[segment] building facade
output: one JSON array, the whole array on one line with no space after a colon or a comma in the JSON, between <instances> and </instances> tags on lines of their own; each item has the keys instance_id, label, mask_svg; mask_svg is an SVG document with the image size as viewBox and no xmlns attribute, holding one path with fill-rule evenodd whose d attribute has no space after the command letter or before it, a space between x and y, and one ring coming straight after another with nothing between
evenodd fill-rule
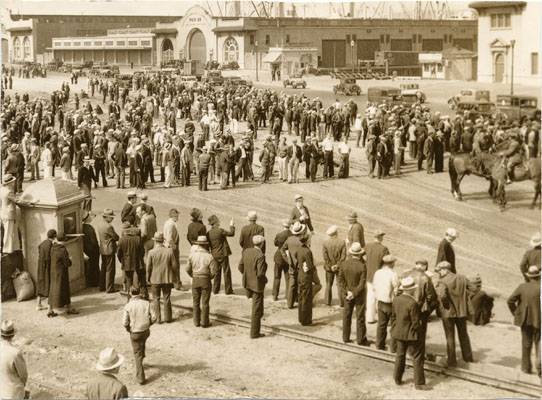
<instances>
[{"instance_id":1,"label":"building facade","mask_svg":"<svg viewBox=\"0 0 542 400\"><path fill-rule=\"evenodd\" d=\"M513 69L513 79L515 83L540 86L541 82L540 59L539 53L541 44L541 22L542 3L533 1L483 1L471 3L470 7L476 9L479 15L478 22L478 80L484 82L510 83Z\"/></svg>"}]
</instances>

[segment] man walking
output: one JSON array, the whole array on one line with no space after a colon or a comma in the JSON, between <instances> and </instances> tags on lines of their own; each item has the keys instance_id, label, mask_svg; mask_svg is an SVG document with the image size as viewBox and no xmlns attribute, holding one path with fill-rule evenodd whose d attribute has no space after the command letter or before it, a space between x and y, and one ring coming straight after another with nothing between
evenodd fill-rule
<instances>
[{"instance_id":1,"label":"man walking","mask_svg":"<svg viewBox=\"0 0 542 400\"><path fill-rule=\"evenodd\" d=\"M394 380L397 385L401 385L405 366L407 350L411 352L413 363L415 388L418 390L426 390L425 384L423 352L421 348L419 339L420 313L419 305L413 296L413 292L417 287L416 283L410 276L401 281L400 287L402 294L398 296L393 300L391 317L391 336L396 342L397 346L397 350L394 371Z\"/></svg>"},{"instance_id":2,"label":"man walking","mask_svg":"<svg viewBox=\"0 0 542 400\"><path fill-rule=\"evenodd\" d=\"M266 275L267 265L264 254L261 249L265 240L262 235L257 235L252 238L254 247L243 250L240 262L238 268L243 275L243 286L246 291L247 298L252 299L251 325L250 336L253 339L266 336L260 333L261 321L264 310L264 291L267 280Z\"/></svg>"},{"instance_id":3,"label":"man walking","mask_svg":"<svg viewBox=\"0 0 542 400\"><path fill-rule=\"evenodd\" d=\"M134 354L136 369L136 378L139 384L144 385L146 380L143 365L143 360L145 357L146 342L150 334L150 327L156 320L156 315L154 314L149 302L141 297L139 288L134 287L130 287L130 301L125 305L123 313L123 325L130 335L131 342Z\"/></svg>"},{"instance_id":4,"label":"man walking","mask_svg":"<svg viewBox=\"0 0 542 400\"><path fill-rule=\"evenodd\" d=\"M382 244L385 233L378 229L375 235L375 241L366 245L367 279L367 300L366 304L367 308L366 313L366 321L371 324L376 322L377 304L374 296L373 279L375 273L382 265L382 260L384 256L389 254L388 248Z\"/></svg>"},{"instance_id":5,"label":"man walking","mask_svg":"<svg viewBox=\"0 0 542 400\"><path fill-rule=\"evenodd\" d=\"M207 234L209 241L210 251L217 264L217 272L213 281L213 293L218 295L221 285L221 278L224 274L224 287L226 295L234 294L232 286L231 271L229 261L229 257L232 253L226 237L232 237L235 233L235 227L233 219L230 221L229 230L226 230L220 227L220 221L216 215L212 215L207 219L211 227Z\"/></svg>"},{"instance_id":6,"label":"man walking","mask_svg":"<svg viewBox=\"0 0 542 400\"><path fill-rule=\"evenodd\" d=\"M358 345L365 346L369 345L366 335L365 315L366 283L367 270L362 257L364 253L360 243L355 242L351 244L348 252L351 256L340 264L338 278L344 299L343 322L343 341L347 343L351 342L350 337L352 318L354 311L356 315L356 341Z\"/></svg>"},{"instance_id":7,"label":"man walking","mask_svg":"<svg viewBox=\"0 0 542 400\"><path fill-rule=\"evenodd\" d=\"M451 266L451 272L455 274L456 273L455 258L455 252L452 244L458 236L457 231L453 228L448 228L445 233L445 236L440 243L438 249L437 255L436 264L438 264L443 261L449 262Z\"/></svg>"},{"instance_id":8,"label":"man walking","mask_svg":"<svg viewBox=\"0 0 542 400\"><path fill-rule=\"evenodd\" d=\"M339 272L339 266L342 261L346 259L346 246L344 240L338 239L338 226L332 225L326 232L329 238L324 241L322 249L323 249L324 268L326 275L326 282L325 301L328 306L331 306L332 300L332 291L333 283ZM339 280L337 278L337 289L340 306L344 307L344 298Z\"/></svg>"},{"instance_id":9,"label":"man walking","mask_svg":"<svg viewBox=\"0 0 542 400\"><path fill-rule=\"evenodd\" d=\"M188 274L192 279L193 313L194 326L206 328L211 325L209 321L209 303L211 295L211 280L215 277L218 267L216 261L207 249L209 244L207 237L202 235L198 237L191 249L186 270Z\"/></svg>"},{"instance_id":10,"label":"man walking","mask_svg":"<svg viewBox=\"0 0 542 400\"><path fill-rule=\"evenodd\" d=\"M100 291L105 291L108 293L116 293L114 282L115 282L115 256L117 249L117 241L120 239L118 235L111 224L115 216L113 210L108 208L103 211L103 216L104 223L98 227L98 234L100 242L100 253L102 260L100 272Z\"/></svg>"},{"instance_id":11,"label":"man walking","mask_svg":"<svg viewBox=\"0 0 542 400\"><path fill-rule=\"evenodd\" d=\"M392 309L392 301L399 284L397 275L393 269L397 257L390 255L385 255L382 260L382 267L375 272L373 279L373 284L374 296L377 303L378 321L376 336L376 348L382 350L386 350L386 342L388 323L391 317ZM395 344L392 337L390 346L393 353L395 350Z\"/></svg>"},{"instance_id":12,"label":"man walking","mask_svg":"<svg viewBox=\"0 0 542 400\"><path fill-rule=\"evenodd\" d=\"M160 232L156 232L153 238L155 243L153 249L149 250L147 261L147 275L148 283L151 287L151 291L153 299L154 313L159 324L162 322L160 306L160 297L163 296L164 300L164 322L168 323L172 322L171 293L176 277L177 263L172 249L164 247L164 235Z\"/></svg>"},{"instance_id":13,"label":"man walking","mask_svg":"<svg viewBox=\"0 0 542 400\"><path fill-rule=\"evenodd\" d=\"M457 329L463 360L466 362L473 362L473 358L470 341L467 330L467 319L472 313L472 307L469 292L469 283L466 277L458 274L454 274L451 270L451 264L447 261L441 261L434 270L440 276L435 288L439 301L439 310L442 320L447 343L447 363L448 367L457 367L455 344L455 329Z\"/></svg>"},{"instance_id":14,"label":"man walking","mask_svg":"<svg viewBox=\"0 0 542 400\"><path fill-rule=\"evenodd\" d=\"M289 275L289 265L287 260L283 257L282 248L287 239L291 236L290 227L290 220L283 220L282 222L283 230L278 233L275 237L274 244L277 247L274 255L274 279L272 292L274 301L277 301L280 290L280 284L283 273L286 287L285 292L287 295L290 282Z\"/></svg>"},{"instance_id":15,"label":"man walking","mask_svg":"<svg viewBox=\"0 0 542 400\"><path fill-rule=\"evenodd\" d=\"M509 298L507 302L509 308L514 317L514 325L521 327L522 341L522 355L521 370L528 374L532 373L532 369L531 356L533 345L535 350L535 368L539 378L541 374L540 339L541 322L540 297L541 292L540 285L540 265L531 265L524 275L530 280L519 285Z\"/></svg>"},{"instance_id":16,"label":"man walking","mask_svg":"<svg viewBox=\"0 0 542 400\"><path fill-rule=\"evenodd\" d=\"M349 223L348 234L346 244L348 246L355 242L361 243L362 248L365 248L364 229L361 223L357 222L358 216L356 212L351 212L347 217L348 225Z\"/></svg>"}]
</instances>

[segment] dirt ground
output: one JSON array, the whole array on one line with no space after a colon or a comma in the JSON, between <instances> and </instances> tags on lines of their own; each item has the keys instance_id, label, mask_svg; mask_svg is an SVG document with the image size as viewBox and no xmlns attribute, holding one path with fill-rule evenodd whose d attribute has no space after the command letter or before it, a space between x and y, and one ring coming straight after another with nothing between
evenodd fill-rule
<instances>
[{"instance_id":1,"label":"dirt ground","mask_svg":"<svg viewBox=\"0 0 542 400\"><path fill-rule=\"evenodd\" d=\"M170 207L180 210L181 254L184 260L190 249L184 237L191 207L199 207L206 218L215 213L225 225L232 217L239 230L245 223L247 210L257 211L268 241L268 280L272 281L273 237L280 229L280 221L288 216L296 193L302 194L311 213L316 232L312 242L320 277L324 281L321 247L328 225L337 224L342 238L347 228L345 217L350 211L357 211L369 242L377 228L387 232L384 242L398 259L397 270L409 268L417 258L426 258L434 265L436 250L446 228L455 227L460 235L454 244L459 272L468 276L481 275L484 289L496 297L493 324L483 328L470 328L476 360L517 369L520 356L520 333L511 324L512 318L505 304L506 298L522 280L518 267L523 252L527 249L530 236L540 228L540 209L530 210L528 206L532 195L532 183L511 184L507 189L509 203L506 212L500 212L487 195L487 182L475 177L467 177L462 185L465 202L455 202L449 191L448 173L430 175L418 172L410 159L401 176L382 181L369 179L364 151L352 143L351 179L289 185L278 182L276 174L270 185L249 182L223 192L212 184L209 192L198 192L197 187L164 189L158 184L145 190L158 215L158 225L162 226ZM122 301L118 296L92 295L73 297L73 303L83 312L77 317L51 319L35 312L31 303L18 304L11 302L2 304L3 317L16 320L25 354L30 365L32 388L41 392L38 398L80 397L98 351L105 346L114 345L128 358L120 376L128 385L131 394L139 390L146 395L229 397L317 398L379 398L487 398L504 397L506 393L461 381L432 376L427 378L434 391L425 393L415 392L410 384L397 390L391 378L391 365L291 341L281 337L269 337L256 341L250 341L246 330L220 325L207 330L194 329L188 315L173 324L156 326L149 341L148 364L151 383L141 388L135 384L128 336L119 324ZM241 296L241 279L236 267L241 255L237 237L229 239L233 254L230 260L237 297L216 296L216 311L231 312L241 316L250 314L248 303ZM335 338L340 327L340 309L323 307L320 293L315 315L323 321L314 331L321 335ZM93 190L93 206L98 215L104 207L112 207L119 216L125 197L125 192L110 188ZM52 75L49 79L15 80L15 91L42 95L59 87L63 77ZM273 304L266 296L266 323L281 325L296 324L290 313L285 312L283 300ZM426 84L436 93L435 98L446 99L456 93L466 83L442 82L438 86ZM429 342L437 353L443 353L442 327L436 322L430 327ZM309 96L319 95L327 103L336 98L330 91L309 88L303 92ZM174 301L190 305L189 294L175 296ZM186 283L190 282L182 264L182 279ZM81 79L78 88L86 88L86 79ZM115 228L120 231L119 218L114 221ZM440 99L435 107L446 107ZM366 98L359 99L363 109Z\"/></svg>"}]
</instances>

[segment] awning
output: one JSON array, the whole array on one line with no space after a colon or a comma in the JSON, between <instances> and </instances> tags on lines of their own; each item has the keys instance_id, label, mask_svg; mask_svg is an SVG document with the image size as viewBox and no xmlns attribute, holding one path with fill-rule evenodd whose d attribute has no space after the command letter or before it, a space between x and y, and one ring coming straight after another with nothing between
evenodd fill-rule
<instances>
[{"instance_id":1,"label":"awning","mask_svg":"<svg viewBox=\"0 0 542 400\"><path fill-rule=\"evenodd\" d=\"M220 27L216 27L211 30L216 33L225 32L241 32L256 31L256 29L254 28L250 28L243 26L224 26Z\"/></svg>"},{"instance_id":2,"label":"awning","mask_svg":"<svg viewBox=\"0 0 542 400\"><path fill-rule=\"evenodd\" d=\"M282 54L281 52L269 52L263 59L262 61L265 63L273 63L280 62Z\"/></svg>"},{"instance_id":3,"label":"awning","mask_svg":"<svg viewBox=\"0 0 542 400\"><path fill-rule=\"evenodd\" d=\"M177 34L178 32L179 31L175 28L156 28L152 30L152 33L159 34Z\"/></svg>"}]
</instances>

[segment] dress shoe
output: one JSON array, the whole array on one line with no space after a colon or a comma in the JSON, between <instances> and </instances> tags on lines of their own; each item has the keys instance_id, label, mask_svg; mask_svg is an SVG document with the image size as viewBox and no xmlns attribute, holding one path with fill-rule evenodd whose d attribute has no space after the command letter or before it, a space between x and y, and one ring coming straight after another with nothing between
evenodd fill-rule
<instances>
[{"instance_id":1,"label":"dress shoe","mask_svg":"<svg viewBox=\"0 0 542 400\"><path fill-rule=\"evenodd\" d=\"M368 347L370 346L370 342L367 340L366 340L356 343L361 346Z\"/></svg>"},{"instance_id":2,"label":"dress shoe","mask_svg":"<svg viewBox=\"0 0 542 400\"><path fill-rule=\"evenodd\" d=\"M417 390L424 391L428 391L432 389L430 388L424 384L425 385L415 385L415 389Z\"/></svg>"},{"instance_id":3,"label":"dress shoe","mask_svg":"<svg viewBox=\"0 0 542 400\"><path fill-rule=\"evenodd\" d=\"M251 336L251 339L255 339L265 337L265 334L259 333L261 334L259 334L255 336Z\"/></svg>"},{"instance_id":4,"label":"dress shoe","mask_svg":"<svg viewBox=\"0 0 542 400\"><path fill-rule=\"evenodd\" d=\"M352 340L350 339L344 340L343 338L343 342L346 343L352 343Z\"/></svg>"}]
</instances>

